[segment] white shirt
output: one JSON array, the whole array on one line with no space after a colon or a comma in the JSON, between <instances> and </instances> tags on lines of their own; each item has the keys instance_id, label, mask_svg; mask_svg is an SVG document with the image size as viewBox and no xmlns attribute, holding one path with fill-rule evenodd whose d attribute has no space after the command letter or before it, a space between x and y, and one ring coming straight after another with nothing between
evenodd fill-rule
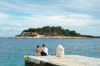
<instances>
[{"instance_id":1,"label":"white shirt","mask_svg":"<svg viewBox=\"0 0 100 66\"><path fill-rule=\"evenodd\" d=\"M44 52L48 55L48 48L47 47L43 47L42 50Z\"/></svg>"}]
</instances>

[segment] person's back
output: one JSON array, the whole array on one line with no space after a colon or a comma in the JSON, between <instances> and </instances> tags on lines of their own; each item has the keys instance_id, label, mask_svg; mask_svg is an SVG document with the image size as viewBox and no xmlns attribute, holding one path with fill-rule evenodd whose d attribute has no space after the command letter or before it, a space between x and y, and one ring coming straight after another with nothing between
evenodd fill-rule
<instances>
[{"instance_id":1,"label":"person's back","mask_svg":"<svg viewBox=\"0 0 100 66\"><path fill-rule=\"evenodd\" d=\"M44 56L48 55L48 48L44 46L46 45L44 43L43 46L42 50L41 55Z\"/></svg>"},{"instance_id":2,"label":"person's back","mask_svg":"<svg viewBox=\"0 0 100 66\"><path fill-rule=\"evenodd\" d=\"M40 50L39 45L37 45L36 52L36 56L41 56L41 48Z\"/></svg>"}]
</instances>

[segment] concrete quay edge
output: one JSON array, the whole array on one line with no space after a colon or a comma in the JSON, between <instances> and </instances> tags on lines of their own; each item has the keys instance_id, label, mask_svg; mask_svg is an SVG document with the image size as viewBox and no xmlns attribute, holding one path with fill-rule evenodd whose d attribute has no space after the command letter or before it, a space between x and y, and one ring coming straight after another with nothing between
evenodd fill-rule
<instances>
[{"instance_id":1,"label":"concrete quay edge","mask_svg":"<svg viewBox=\"0 0 100 66\"><path fill-rule=\"evenodd\" d=\"M58 57L55 55L51 56L53 55L50 55L46 56L27 56L25 59L25 65L28 66L100 66L100 59L89 57L82 56L76 55L64 55L64 57Z\"/></svg>"}]
</instances>

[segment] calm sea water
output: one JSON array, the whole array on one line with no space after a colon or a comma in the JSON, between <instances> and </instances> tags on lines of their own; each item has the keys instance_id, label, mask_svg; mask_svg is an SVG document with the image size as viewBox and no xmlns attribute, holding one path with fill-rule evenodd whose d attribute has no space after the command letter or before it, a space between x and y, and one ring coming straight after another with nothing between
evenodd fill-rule
<instances>
[{"instance_id":1,"label":"calm sea water","mask_svg":"<svg viewBox=\"0 0 100 66\"><path fill-rule=\"evenodd\" d=\"M24 39L8 38L0 38L0 66L25 66L24 64L24 60L23 56L26 55L33 55L35 54L35 50L37 45L40 45L40 48L42 48L42 45L43 43L47 45L45 46L47 46L49 51L49 55L52 54L56 54L56 49L59 44L61 44L65 49L65 54L68 55L79 55L91 57L98 58L100 58L100 39ZM24 48L26 49L23 49Z\"/></svg>"}]
</instances>

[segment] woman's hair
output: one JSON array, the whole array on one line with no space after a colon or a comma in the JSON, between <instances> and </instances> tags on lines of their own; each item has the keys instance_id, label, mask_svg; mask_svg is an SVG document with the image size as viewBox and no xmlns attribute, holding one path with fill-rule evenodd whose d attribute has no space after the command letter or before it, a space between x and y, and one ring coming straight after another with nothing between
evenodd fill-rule
<instances>
[{"instance_id":1,"label":"woman's hair","mask_svg":"<svg viewBox=\"0 0 100 66\"><path fill-rule=\"evenodd\" d=\"M37 45L37 48L39 48L39 45Z\"/></svg>"}]
</instances>

